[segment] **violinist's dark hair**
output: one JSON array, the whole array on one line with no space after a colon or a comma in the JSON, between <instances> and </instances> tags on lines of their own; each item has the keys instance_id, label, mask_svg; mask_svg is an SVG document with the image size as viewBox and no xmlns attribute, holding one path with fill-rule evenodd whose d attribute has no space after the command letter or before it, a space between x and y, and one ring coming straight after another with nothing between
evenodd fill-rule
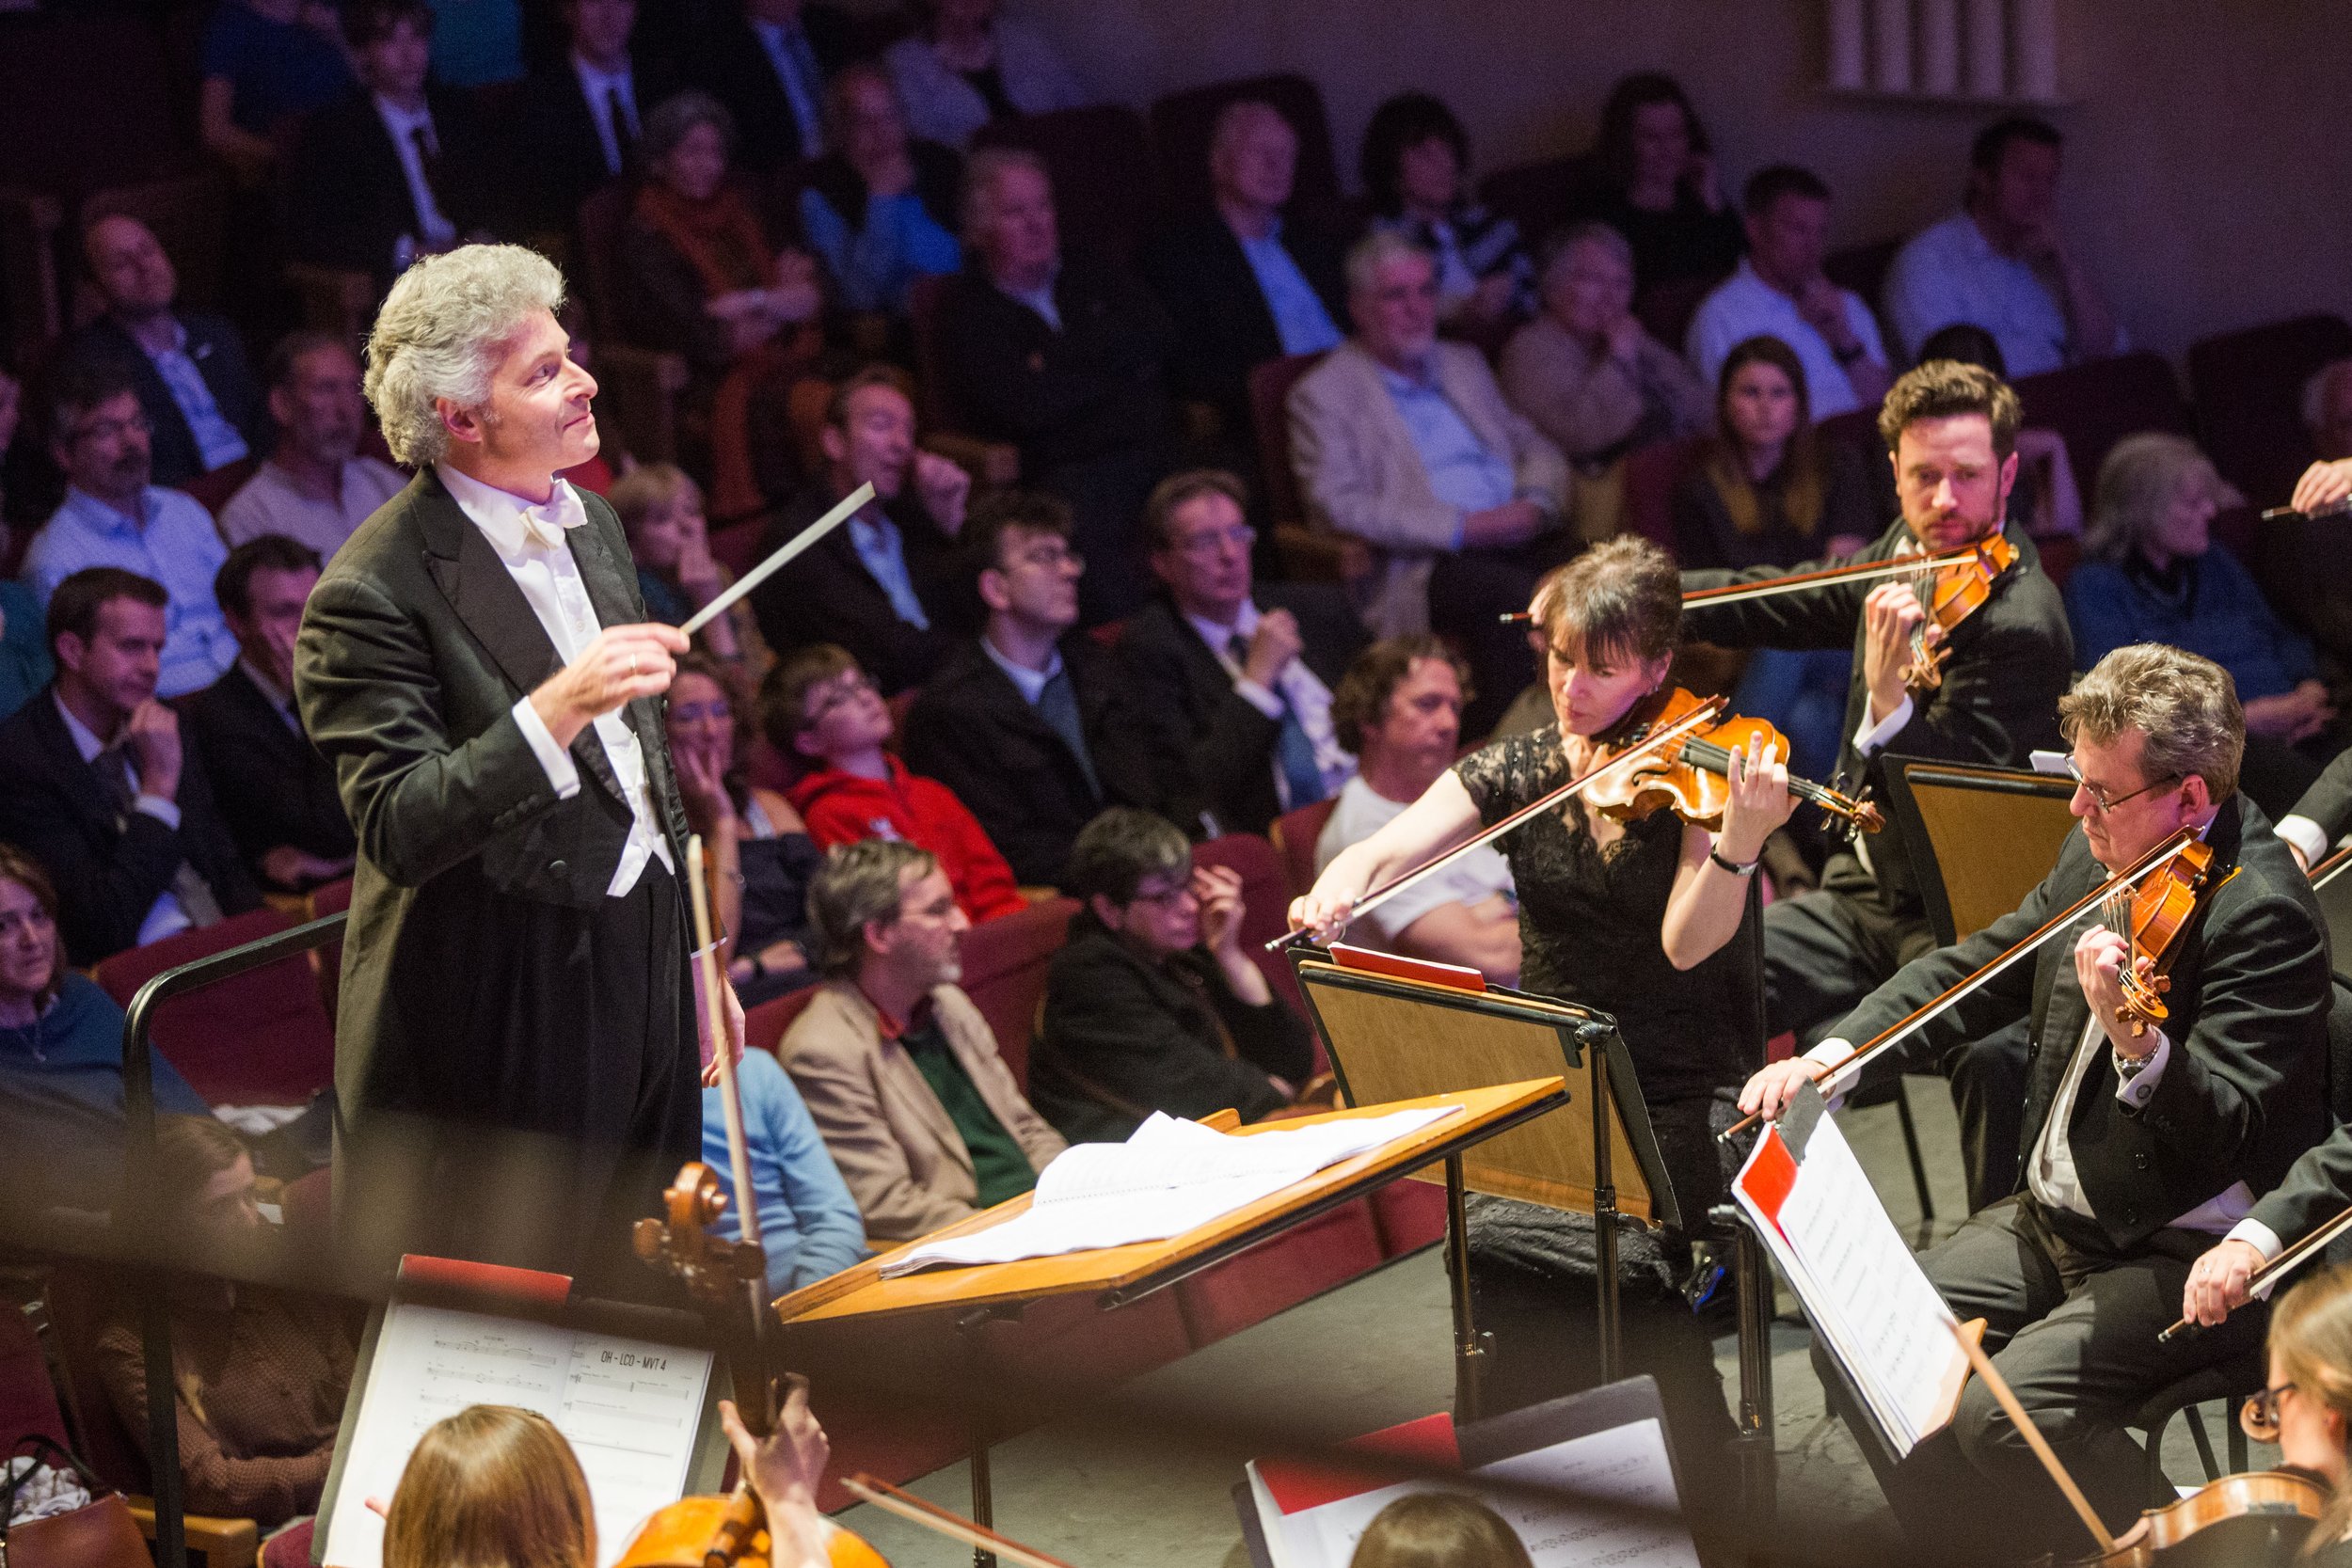
<instances>
[{"instance_id":1,"label":"violinist's dark hair","mask_svg":"<svg viewBox=\"0 0 2352 1568\"><path fill-rule=\"evenodd\" d=\"M1531 608L1533 621L1554 648L1580 641L1591 656L1645 662L1671 655L1678 641L1681 623L1680 576L1672 558L1655 543L1638 535L1625 535L1594 546L1548 576L1536 590Z\"/></svg>"},{"instance_id":2,"label":"violinist's dark hair","mask_svg":"<svg viewBox=\"0 0 2352 1568\"><path fill-rule=\"evenodd\" d=\"M1387 638L1365 648L1347 668L1332 693L1329 715L1339 744L1350 752L1361 752L1366 728L1376 728L1384 721L1394 689L1409 676L1414 665L1425 659L1444 663L1454 671L1465 704L1473 696L1470 669L1465 660L1438 637L1427 633Z\"/></svg>"},{"instance_id":3,"label":"violinist's dark hair","mask_svg":"<svg viewBox=\"0 0 2352 1568\"><path fill-rule=\"evenodd\" d=\"M1350 1568L1532 1568L1527 1550L1508 1523L1481 1499L1456 1493L1436 1492L1408 1495L1386 1506L1370 1524L1351 1558Z\"/></svg>"},{"instance_id":4,"label":"violinist's dark hair","mask_svg":"<svg viewBox=\"0 0 2352 1568\"><path fill-rule=\"evenodd\" d=\"M2103 746L2131 728L2145 736L2141 762L2142 779L2151 784L2195 775L2204 780L2213 801L2227 800L2236 790L2245 739L2244 715L2231 674L2217 663L2169 645L2141 642L2115 649L2103 657L2058 704L2061 733L2071 745L2084 738Z\"/></svg>"},{"instance_id":5,"label":"violinist's dark hair","mask_svg":"<svg viewBox=\"0 0 2352 1568\"><path fill-rule=\"evenodd\" d=\"M1995 458L2004 462L2015 451L2017 432L2022 421L2022 406L2016 393L2002 377L1980 366L1947 359L1925 361L1898 378L1885 396L1877 421L1877 429L1889 452L1897 451L1902 431L1915 421L1973 414L1988 419Z\"/></svg>"}]
</instances>

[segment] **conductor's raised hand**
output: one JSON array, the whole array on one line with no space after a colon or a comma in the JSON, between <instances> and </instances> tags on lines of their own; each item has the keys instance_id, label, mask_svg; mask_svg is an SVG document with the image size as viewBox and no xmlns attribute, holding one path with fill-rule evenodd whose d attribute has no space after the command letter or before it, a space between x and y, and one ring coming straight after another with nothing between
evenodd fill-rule
<instances>
[{"instance_id":1,"label":"conductor's raised hand","mask_svg":"<svg viewBox=\"0 0 2352 1568\"><path fill-rule=\"evenodd\" d=\"M1829 1067L1800 1054L1769 1065L1752 1076L1740 1093L1739 1107L1744 1115L1758 1116L1768 1121L1776 1120L1794 1101L1801 1085L1810 1082L1818 1085L1829 1075Z\"/></svg>"},{"instance_id":2,"label":"conductor's raised hand","mask_svg":"<svg viewBox=\"0 0 2352 1568\"><path fill-rule=\"evenodd\" d=\"M666 691L675 672L675 657L688 651L689 640L677 627L656 623L604 627L578 657L531 693L530 702L558 745L566 746L594 720L639 698L657 696Z\"/></svg>"},{"instance_id":3,"label":"conductor's raised hand","mask_svg":"<svg viewBox=\"0 0 2352 1568\"><path fill-rule=\"evenodd\" d=\"M2265 1263L2261 1252L2249 1242L2226 1239L2196 1259L2185 1286L2181 1316L2199 1326L2213 1327L2224 1322L2231 1311L2250 1300L2252 1275Z\"/></svg>"},{"instance_id":4,"label":"conductor's raised hand","mask_svg":"<svg viewBox=\"0 0 2352 1568\"><path fill-rule=\"evenodd\" d=\"M1728 792L1722 833L1717 847L1724 858L1743 865L1756 862L1768 835L1790 818L1796 802L1789 791L1786 760L1779 748L1768 742L1761 734L1754 734L1745 747L1731 751L1727 763Z\"/></svg>"}]
</instances>

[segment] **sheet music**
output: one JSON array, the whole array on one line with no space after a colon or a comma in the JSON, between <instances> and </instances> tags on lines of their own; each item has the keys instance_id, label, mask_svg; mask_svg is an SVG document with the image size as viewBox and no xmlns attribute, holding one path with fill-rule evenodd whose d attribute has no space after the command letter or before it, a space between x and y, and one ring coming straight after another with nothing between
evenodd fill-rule
<instances>
[{"instance_id":1,"label":"sheet music","mask_svg":"<svg viewBox=\"0 0 2352 1568\"><path fill-rule=\"evenodd\" d=\"M384 1521L363 1504L371 1496L389 1502L408 1456L426 1428L472 1404L514 1404L545 1415L564 1433L580 1462L595 1506L600 1565L616 1560L635 1527L654 1510L683 1496L713 1358L708 1351L604 1335L459 1310L395 1303L385 1313L334 1509L324 1560L331 1568L380 1568Z\"/></svg>"},{"instance_id":2,"label":"sheet music","mask_svg":"<svg viewBox=\"0 0 2352 1568\"><path fill-rule=\"evenodd\" d=\"M926 1243L882 1265L886 1278L934 1266L1003 1262L1168 1239L1200 1227L1273 1195L1326 1167L1379 1147L1459 1112L1459 1106L1436 1106L1279 1130L1241 1138L1157 1112L1122 1144L1075 1144L1055 1159L1041 1176L1030 1210L973 1235Z\"/></svg>"}]
</instances>

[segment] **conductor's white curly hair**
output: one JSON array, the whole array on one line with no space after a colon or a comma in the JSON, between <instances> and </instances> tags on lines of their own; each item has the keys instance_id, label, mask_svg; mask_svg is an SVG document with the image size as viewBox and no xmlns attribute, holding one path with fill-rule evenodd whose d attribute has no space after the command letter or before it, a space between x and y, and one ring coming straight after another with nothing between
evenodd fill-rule
<instances>
[{"instance_id":1,"label":"conductor's white curly hair","mask_svg":"<svg viewBox=\"0 0 2352 1568\"><path fill-rule=\"evenodd\" d=\"M471 245L417 261L397 279L378 313L367 342L364 388L395 460L415 468L434 464L444 454L450 437L436 404L442 398L466 410L487 403L493 373L510 341L542 312L559 312L565 299L563 277L555 265L534 251L515 245Z\"/></svg>"}]
</instances>

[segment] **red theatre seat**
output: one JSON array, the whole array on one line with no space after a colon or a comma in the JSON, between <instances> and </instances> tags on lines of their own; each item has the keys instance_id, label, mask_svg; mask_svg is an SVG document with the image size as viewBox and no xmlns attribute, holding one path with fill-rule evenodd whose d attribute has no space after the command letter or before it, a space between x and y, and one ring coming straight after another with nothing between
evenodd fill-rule
<instances>
[{"instance_id":1,"label":"red theatre seat","mask_svg":"<svg viewBox=\"0 0 2352 1568\"><path fill-rule=\"evenodd\" d=\"M1672 555L1677 551L1671 504L1676 487L1697 462L1705 437L1693 437L1677 441L1658 442L1636 449L1626 457L1623 469L1623 531L1645 537Z\"/></svg>"},{"instance_id":2,"label":"red theatre seat","mask_svg":"<svg viewBox=\"0 0 2352 1568\"><path fill-rule=\"evenodd\" d=\"M1194 1345L1202 1347L1351 1280L1377 1266L1385 1257L1370 1208L1359 1200L1293 1227L1251 1250L1192 1277L1174 1287Z\"/></svg>"},{"instance_id":3,"label":"red theatre seat","mask_svg":"<svg viewBox=\"0 0 2352 1568\"><path fill-rule=\"evenodd\" d=\"M174 999L156 1011L152 1032L155 1046L204 1098L215 1104L302 1104L331 1084L335 1035L307 955L298 955ZM126 1008L142 984L167 970L293 928L294 919L265 908L117 955L101 962L93 973L103 988Z\"/></svg>"},{"instance_id":4,"label":"red theatre seat","mask_svg":"<svg viewBox=\"0 0 2352 1568\"><path fill-rule=\"evenodd\" d=\"M745 1048L779 1055L781 1041L793 1022L813 1000L821 988L817 985L809 985L792 992L757 1005L745 1011Z\"/></svg>"},{"instance_id":5,"label":"red theatre seat","mask_svg":"<svg viewBox=\"0 0 2352 1568\"><path fill-rule=\"evenodd\" d=\"M1151 177L1150 147L1142 119L1124 104L1102 104L992 122L974 135L975 146L1016 146L1035 152L1048 166L1062 240L1071 247L1128 263L1151 222L1158 195Z\"/></svg>"},{"instance_id":6,"label":"red theatre seat","mask_svg":"<svg viewBox=\"0 0 2352 1568\"><path fill-rule=\"evenodd\" d=\"M1000 1053L1016 1082L1025 1089L1028 1049L1051 959L1065 944L1068 924L1080 906L1073 898L1055 897L974 927L961 940L962 987L989 1022Z\"/></svg>"},{"instance_id":7,"label":"red theatre seat","mask_svg":"<svg viewBox=\"0 0 2352 1568\"><path fill-rule=\"evenodd\" d=\"M24 1311L10 1302L0 1308L0 1433L13 1440L38 1434L65 1447L71 1443L44 1352Z\"/></svg>"},{"instance_id":8,"label":"red theatre seat","mask_svg":"<svg viewBox=\"0 0 2352 1568\"><path fill-rule=\"evenodd\" d=\"M1301 897L1311 891L1316 875L1317 843L1338 803L1336 796L1283 814L1271 827L1269 837L1283 864L1291 897Z\"/></svg>"},{"instance_id":9,"label":"red theatre seat","mask_svg":"<svg viewBox=\"0 0 2352 1568\"><path fill-rule=\"evenodd\" d=\"M1398 1180L1373 1193L1371 1202L1385 1255L1395 1259L1442 1240L1447 1229L1447 1196L1444 1185L1410 1180Z\"/></svg>"},{"instance_id":10,"label":"red theatre seat","mask_svg":"<svg viewBox=\"0 0 2352 1568\"><path fill-rule=\"evenodd\" d=\"M1264 944L1288 931L1289 878L1282 859L1268 840L1254 833L1230 833L1196 846L1195 863L1231 868L1241 876L1244 909L1240 940L1252 959L1266 975L1277 995L1304 1016L1304 1004L1289 961L1279 954L1265 952Z\"/></svg>"},{"instance_id":11,"label":"red theatre seat","mask_svg":"<svg viewBox=\"0 0 2352 1568\"><path fill-rule=\"evenodd\" d=\"M2202 339L2188 349L2187 369L2200 441L2221 473L2259 507L2284 503L2302 469L2315 455L2302 420L2301 399L2305 381L2325 363L2352 355L2352 325L2335 314L2316 313Z\"/></svg>"}]
</instances>

